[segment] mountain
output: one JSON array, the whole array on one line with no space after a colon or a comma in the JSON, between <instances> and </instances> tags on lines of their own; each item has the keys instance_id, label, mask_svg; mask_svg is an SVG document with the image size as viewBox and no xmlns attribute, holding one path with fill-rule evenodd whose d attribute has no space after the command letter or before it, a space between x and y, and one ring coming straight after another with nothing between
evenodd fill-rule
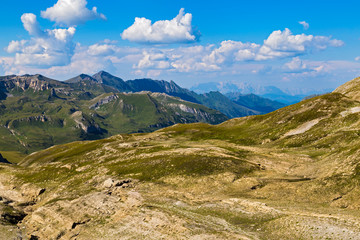
<instances>
[{"instance_id":1,"label":"mountain","mask_svg":"<svg viewBox=\"0 0 360 240\"><path fill-rule=\"evenodd\" d=\"M96 74L92 76L97 82L110 86L111 86L117 89L121 92L128 92L133 91L133 90L125 81L120 78L114 76L104 71L101 71Z\"/></svg>"},{"instance_id":2,"label":"mountain","mask_svg":"<svg viewBox=\"0 0 360 240\"><path fill-rule=\"evenodd\" d=\"M138 79L134 80L129 80L125 82L132 88L134 92L145 91L158 92L162 93L166 93L172 96L178 97L184 100L196 103L201 103L196 100L196 94L195 94L188 90L182 88L172 81L168 82L163 80L159 81L160 80L144 79Z\"/></svg>"},{"instance_id":3,"label":"mountain","mask_svg":"<svg viewBox=\"0 0 360 240\"><path fill-rule=\"evenodd\" d=\"M211 82L205 83L198 84L190 88L193 91L200 94L211 91L218 91L225 95L232 94L243 95L254 94L264 98L283 103L287 105L293 104L301 101L304 97L315 94L322 94L329 91L328 89L321 92L312 90L299 89L295 90L288 90L284 91L274 86L255 86L251 84L240 82L242 83L220 82ZM249 105L245 107L250 107Z\"/></svg>"},{"instance_id":4,"label":"mountain","mask_svg":"<svg viewBox=\"0 0 360 240\"><path fill-rule=\"evenodd\" d=\"M268 113L284 107L287 106L286 104L268 99L266 98L260 97L254 94L247 94L233 93L229 93L225 95L227 97L234 102L239 105L246 106L250 107L249 108L262 113Z\"/></svg>"},{"instance_id":5,"label":"mountain","mask_svg":"<svg viewBox=\"0 0 360 240\"><path fill-rule=\"evenodd\" d=\"M106 85L87 75L83 74L66 82L61 82L38 75L8 76L0 78L0 88L3 93L4 97L0 102L0 150L30 152L43 149L55 145L73 141L99 139L121 133L142 132L147 132L178 123L186 123L202 121L214 124L221 123L229 118L219 112L194 103L189 102L163 94L147 92L129 93L121 93L111 86Z\"/></svg>"},{"instance_id":6,"label":"mountain","mask_svg":"<svg viewBox=\"0 0 360 240\"><path fill-rule=\"evenodd\" d=\"M360 101L360 77L358 77L340 86L334 90L334 92L343 94L355 100Z\"/></svg>"},{"instance_id":7,"label":"mountain","mask_svg":"<svg viewBox=\"0 0 360 240\"><path fill-rule=\"evenodd\" d=\"M276 104L269 108L264 108L265 111L259 111L250 107L257 104L255 103L251 103L251 98L244 99L241 104L231 101L224 95L219 92L212 92L199 94L184 88L182 88L172 81L169 82L162 80L143 79L129 80L125 82L123 80L103 71L96 74L92 77L97 81L108 85L115 88L121 92L125 92L130 91L134 92L147 91L163 93L188 101L201 104L210 108L215 109L225 114L230 118L267 113L268 113L267 109L278 109L277 106L285 106L280 104ZM117 82L121 82L121 87L118 87ZM272 102L268 100L267 104L271 104ZM107 81L106 79L111 79L111 81Z\"/></svg>"},{"instance_id":8,"label":"mountain","mask_svg":"<svg viewBox=\"0 0 360 240\"><path fill-rule=\"evenodd\" d=\"M18 165L0 164L1 193L0 210L1 214L0 234L9 239L18 237L40 239L142 239L358 239L360 235L360 188L360 150L359 133L360 125L359 78L349 82L331 93L315 97L264 115L251 116L229 120L219 125L210 125L203 123L179 124L150 133L124 134L96 141L76 142L57 146L28 155Z\"/></svg>"},{"instance_id":9,"label":"mountain","mask_svg":"<svg viewBox=\"0 0 360 240\"><path fill-rule=\"evenodd\" d=\"M215 109L223 113L231 118L247 116L251 115L255 115L264 113L244 106L248 106L247 102L245 105L236 103L237 102L232 101L228 98L219 92L210 92L208 93L200 94L196 97L199 101L202 104L210 108Z\"/></svg>"}]
</instances>

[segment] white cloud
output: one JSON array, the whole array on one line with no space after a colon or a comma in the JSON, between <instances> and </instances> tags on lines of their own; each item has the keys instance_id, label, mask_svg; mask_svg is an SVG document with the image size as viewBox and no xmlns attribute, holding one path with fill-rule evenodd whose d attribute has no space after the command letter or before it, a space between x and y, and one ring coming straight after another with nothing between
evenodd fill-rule
<instances>
[{"instance_id":1,"label":"white cloud","mask_svg":"<svg viewBox=\"0 0 360 240\"><path fill-rule=\"evenodd\" d=\"M28 41L26 40L23 40L19 41L11 41L8 46L4 49L9 53L13 53L20 52L24 47Z\"/></svg>"},{"instance_id":2,"label":"white cloud","mask_svg":"<svg viewBox=\"0 0 360 240\"><path fill-rule=\"evenodd\" d=\"M226 41L221 42L221 47L215 49L208 55L203 58L204 62L209 62L215 64L232 63L236 61L241 61L252 60L256 57L256 53L255 53L260 46L260 45L253 43L243 43L239 41L226 40L228 41Z\"/></svg>"},{"instance_id":3,"label":"white cloud","mask_svg":"<svg viewBox=\"0 0 360 240\"><path fill-rule=\"evenodd\" d=\"M97 18L106 19L105 15L98 13L96 7L93 7L91 10L86 7L88 1L84 0L58 0L58 2L53 6L40 13L42 17L50 20L55 22L60 25L74 26L80 24L84 23L87 21L97 19Z\"/></svg>"},{"instance_id":4,"label":"white cloud","mask_svg":"<svg viewBox=\"0 0 360 240\"><path fill-rule=\"evenodd\" d=\"M204 60L216 63L222 63L228 61L232 63L239 61L259 61L273 59L279 59L304 54L312 50L323 50L329 47L339 47L343 45L342 41L323 36L317 36L301 34L297 35L293 35L290 30L286 28L283 32L279 30L272 32L266 40L265 38L263 45L252 43L244 43L237 41L223 41L220 47L216 49L207 57Z\"/></svg>"},{"instance_id":5,"label":"white cloud","mask_svg":"<svg viewBox=\"0 0 360 240\"><path fill-rule=\"evenodd\" d=\"M39 36L43 34L37 21L36 15L35 15L31 13L26 13L21 16L21 20L26 31L28 31L30 35L37 36Z\"/></svg>"},{"instance_id":6,"label":"white cloud","mask_svg":"<svg viewBox=\"0 0 360 240\"><path fill-rule=\"evenodd\" d=\"M353 60L358 61L360 60L360 56L356 56L358 57L354 57L356 58Z\"/></svg>"},{"instance_id":7,"label":"white cloud","mask_svg":"<svg viewBox=\"0 0 360 240\"><path fill-rule=\"evenodd\" d=\"M32 38L29 40L11 41L6 49L10 53L15 53L15 56L13 64L20 65L28 65L41 67L45 67L57 65L64 65L69 64L75 47L75 45L72 41L74 35L76 31L75 28L71 27L67 29L55 29L42 31L38 23L35 14L27 13L22 15L21 19L23 23L24 27Z\"/></svg>"},{"instance_id":8,"label":"white cloud","mask_svg":"<svg viewBox=\"0 0 360 240\"><path fill-rule=\"evenodd\" d=\"M162 44L175 43L186 43L193 42L197 41L199 37L199 33L193 30L192 23L192 14L188 13L184 14L184 9L182 8L179 13L174 19L170 20L164 20L158 21L152 24L151 20L144 18L135 18L134 24L125 30L123 32L121 35L122 39L140 43Z\"/></svg>"},{"instance_id":9,"label":"white cloud","mask_svg":"<svg viewBox=\"0 0 360 240\"><path fill-rule=\"evenodd\" d=\"M107 56L112 55L116 52L118 48L114 45L108 44L97 44L99 43L89 46L89 49L87 50L90 55L97 56Z\"/></svg>"},{"instance_id":10,"label":"white cloud","mask_svg":"<svg viewBox=\"0 0 360 240\"><path fill-rule=\"evenodd\" d=\"M305 21L299 21L298 23L302 25L304 29L304 30L308 30L309 28L309 24Z\"/></svg>"},{"instance_id":11,"label":"white cloud","mask_svg":"<svg viewBox=\"0 0 360 240\"><path fill-rule=\"evenodd\" d=\"M144 51L143 53L143 57L139 62L136 67L136 68L143 69L169 69L171 66L168 60L169 60L164 53L160 52L153 52L151 53L147 51Z\"/></svg>"},{"instance_id":12,"label":"white cloud","mask_svg":"<svg viewBox=\"0 0 360 240\"><path fill-rule=\"evenodd\" d=\"M306 64L298 57L294 57L292 60L284 65L285 69L289 71L290 72L303 72L308 70L308 68Z\"/></svg>"},{"instance_id":13,"label":"white cloud","mask_svg":"<svg viewBox=\"0 0 360 240\"><path fill-rule=\"evenodd\" d=\"M290 30L286 28L284 31L278 30L271 33L268 38L264 41L264 45L269 47L273 50L284 51L304 51L305 49L305 43L310 42L314 39L312 35L298 34L300 35L293 35Z\"/></svg>"},{"instance_id":14,"label":"white cloud","mask_svg":"<svg viewBox=\"0 0 360 240\"><path fill-rule=\"evenodd\" d=\"M207 47L201 46L186 47L171 49L153 49L144 51L141 60L133 67L139 69L158 69L174 71L181 72L204 71L215 71L221 69L215 64L211 63L207 63L201 60L209 54L211 49L215 46L211 45Z\"/></svg>"},{"instance_id":15,"label":"white cloud","mask_svg":"<svg viewBox=\"0 0 360 240\"><path fill-rule=\"evenodd\" d=\"M189 72L207 72L222 71L229 68L235 64L246 62L254 62L281 59L290 57L294 57L291 62L287 63L285 67L287 72L313 71L315 69L307 69L305 64L296 56L307 54L314 50L323 50L329 47L337 47L342 46L343 42L326 36L317 36L301 34L296 35L292 34L288 28L283 31L275 31L270 34L268 38L264 40L263 44L247 43L229 40L221 42L219 47L212 45L204 46L184 47L172 49L154 49L144 51L141 59L138 63L133 65L134 68L140 70L149 69L153 70L156 69L164 71ZM255 68L254 73L259 73L263 74L272 70L271 67L264 70Z\"/></svg>"}]
</instances>

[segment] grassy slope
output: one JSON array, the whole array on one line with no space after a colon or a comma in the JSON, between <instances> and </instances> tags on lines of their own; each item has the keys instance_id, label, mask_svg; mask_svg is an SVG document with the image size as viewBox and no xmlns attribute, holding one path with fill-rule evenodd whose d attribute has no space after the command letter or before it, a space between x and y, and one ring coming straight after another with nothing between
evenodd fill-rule
<instances>
[{"instance_id":1,"label":"grassy slope","mask_svg":"<svg viewBox=\"0 0 360 240\"><path fill-rule=\"evenodd\" d=\"M218 126L214 126L201 123L186 125L176 125L159 131L153 134L120 136L93 142L81 142L58 146L33 154L25 159L21 166L42 165L47 166L49 162L58 162L58 164L70 164L84 160L84 164L94 164L93 159L104 159L98 162L112 169L117 174L127 176L149 174L154 178L144 177L144 179L151 180L159 179L167 174L191 174L196 173L197 169L199 174L211 174L229 171L233 173L241 173L235 166L242 166L241 162L247 162L257 155L261 156L263 152L268 154L272 151L295 156L304 155L317 170L313 177L329 178L338 176L342 171L352 171L354 178L346 178L357 182L356 170L358 171L356 156L360 143L354 140L358 138L359 131L355 126L360 123L357 114L351 114L343 118L340 113L360 104L338 94L330 94L299 103L266 115L249 117L230 120ZM286 133L300 125L315 119L322 119L320 122L304 133L285 137ZM218 148L227 153L218 158L206 149ZM244 172L259 169L254 161L245 168ZM132 161L134 157L143 155L152 157ZM131 152L129 159L125 161L121 154ZM113 149L115 154L109 154L107 149ZM323 167L319 163L328 165ZM343 169L337 168L344 165ZM203 148L205 152L198 150ZM220 164L223 160L225 165ZM188 148L190 153L186 154Z\"/></svg>"},{"instance_id":2,"label":"grassy slope","mask_svg":"<svg viewBox=\"0 0 360 240\"><path fill-rule=\"evenodd\" d=\"M142 132L148 132L177 123L181 123L203 121L211 123L219 123L227 119L224 115L216 111L197 104L182 101L174 98L148 94L117 94L118 99L103 105L96 109L90 108L91 105L114 93L103 93L105 90L92 85L87 85L88 95L84 95L84 90L76 90L76 86L71 89L67 89L70 95L58 93L59 97L54 97L49 100L50 90L36 92L31 89L24 92L16 89L10 92L12 96L1 102L0 113L0 150L6 151L31 152L40 150L58 144L81 140L100 139L121 133ZM179 109L174 109L168 106L169 103L185 105L209 114L209 118L197 117L191 113L183 112ZM87 126L96 126L103 130L85 133L78 125L77 120L82 122ZM72 114L78 110L83 113L76 119ZM42 121L39 116L45 116L46 120ZM77 88L84 89L82 85Z\"/></svg>"},{"instance_id":3,"label":"grassy slope","mask_svg":"<svg viewBox=\"0 0 360 240\"><path fill-rule=\"evenodd\" d=\"M189 237L204 233L203 238L298 239L326 238L345 239L358 236L359 196L360 166L358 160L360 145L358 141L360 121L358 113L346 113L349 109L360 106L360 103L336 92L307 100L266 115L233 119L216 126L200 123L184 125L180 124L148 134L118 135L107 139L55 146L28 156L18 166L3 168L0 174L12 174L19 183L29 183L47 190L35 207L44 207L38 210L47 220L47 211L58 206L57 214L74 219L64 207L67 201L82 201L82 196L92 196L98 192L103 181L110 177L117 179L132 179L139 182L134 191L142 196L141 204L134 209L130 208L127 213L133 220L140 224L120 231L133 238L146 237L156 239L156 236L171 238L175 236ZM83 236L96 236L96 229L104 229L108 238L117 236L116 229L127 224L113 215L104 215L88 212L92 223L83 228ZM161 215L185 231L177 234L171 230L151 227L149 232L162 235L148 235L140 231L144 217L155 218ZM291 131L305 125L314 120L319 122L308 130L295 135L285 135ZM41 231L32 229L31 224L38 224L28 217L24 225L41 236ZM47 225L56 232L62 229L50 220Z\"/></svg>"}]
</instances>

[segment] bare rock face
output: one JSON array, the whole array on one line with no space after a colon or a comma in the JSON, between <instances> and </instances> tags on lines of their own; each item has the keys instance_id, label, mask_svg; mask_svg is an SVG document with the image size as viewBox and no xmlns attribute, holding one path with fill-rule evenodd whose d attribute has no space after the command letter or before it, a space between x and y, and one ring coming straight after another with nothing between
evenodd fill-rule
<instances>
[{"instance_id":1,"label":"bare rock face","mask_svg":"<svg viewBox=\"0 0 360 240\"><path fill-rule=\"evenodd\" d=\"M32 89L35 91L42 91L47 90L51 88L50 84L46 80L45 81L43 76L39 75L26 75L22 76L10 76L5 79L5 86L9 89L15 88L16 87L21 89L24 91L28 89Z\"/></svg>"},{"instance_id":2,"label":"bare rock face","mask_svg":"<svg viewBox=\"0 0 360 240\"><path fill-rule=\"evenodd\" d=\"M101 99L97 102L89 107L89 109L97 109L101 107L99 106L101 106L108 103L113 101L119 98L116 94L113 94L111 95Z\"/></svg>"},{"instance_id":3,"label":"bare rock face","mask_svg":"<svg viewBox=\"0 0 360 240\"><path fill-rule=\"evenodd\" d=\"M11 164L11 162L10 162L6 159L0 154L0 163L4 163Z\"/></svg>"}]
</instances>

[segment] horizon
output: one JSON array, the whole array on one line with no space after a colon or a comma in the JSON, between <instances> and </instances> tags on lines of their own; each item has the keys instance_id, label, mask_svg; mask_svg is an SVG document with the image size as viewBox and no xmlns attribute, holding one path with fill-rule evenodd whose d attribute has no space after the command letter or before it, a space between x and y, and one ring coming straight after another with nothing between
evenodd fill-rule
<instances>
[{"instance_id":1,"label":"horizon","mask_svg":"<svg viewBox=\"0 0 360 240\"><path fill-rule=\"evenodd\" d=\"M173 3L164 5L164 0L153 3L142 1L136 3L112 3L95 0L55 0L45 2L37 1L20 5L14 2L7 3L1 16L0 29L8 34L0 39L0 75L9 75L40 74L54 79L65 80L83 73L91 75L102 70L124 79L134 79L149 78L176 82L181 87L190 88L200 84L215 82L219 83L250 84L256 86L274 86L282 90L289 89L295 91L303 89L315 90L319 92L334 89L344 83L360 75L360 65L359 36L353 33L359 32L360 28L356 16L356 6L360 3L353 3L350 10L345 3L339 5L336 1L316 2L305 1L300 5L284 1L249 3L226 1L221 5L214 1L206 1Z\"/></svg>"}]
</instances>

